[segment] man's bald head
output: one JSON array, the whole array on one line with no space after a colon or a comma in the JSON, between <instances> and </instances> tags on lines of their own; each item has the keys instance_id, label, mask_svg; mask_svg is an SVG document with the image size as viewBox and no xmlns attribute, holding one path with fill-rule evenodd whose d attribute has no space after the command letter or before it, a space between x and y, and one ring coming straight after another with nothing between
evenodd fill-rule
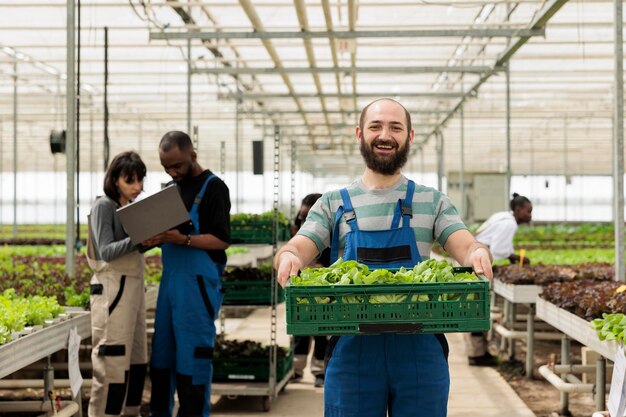
<instances>
[{"instance_id":1,"label":"man's bald head","mask_svg":"<svg viewBox=\"0 0 626 417\"><path fill-rule=\"evenodd\" d=\"M181 131L170 131L163 136L159 144L160 151L164 152L168 152L175 147L182 151L186 151L193 150L193 145L191 139L188 134Z\"/></svg>"},{"instance_id":2,"label":"man's bald head","mask_svg":"<svg viewBox=\"0 0 626 417\"><path fill-rule=\"evenodd\" d=\"M359 127L360 131L363 131L366 118L367 112L372 105L378 102L382 101L386 101L391 102L397 105L402 108L405 114L407 131L410 132L412 128L411 117L409 113L403 105L397 101L393 99L389 98L380 98L371 102L366 106L363 109L360 115L359 122Z\"/></svg>"}]
</instances>

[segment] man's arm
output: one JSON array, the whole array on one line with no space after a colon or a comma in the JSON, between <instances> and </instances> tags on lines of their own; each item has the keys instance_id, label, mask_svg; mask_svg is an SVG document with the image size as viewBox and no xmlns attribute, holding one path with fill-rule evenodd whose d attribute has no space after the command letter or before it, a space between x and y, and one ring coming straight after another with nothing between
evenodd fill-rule
<instances>
[{"instance_id":1,"label":"man's arm","mask_svg":"<svg viewBox=\"0 0 626 417\"><path fill-rule=\"evenodd\" d=\"M310 264L317 256L319 252L315 243L308 237L300 235L296 235L284 245L281 248L276 255L273 263L274 267L277 271L277 279L280 285L284 288L288 281L290 276L295 275L305 266Z\"/></svg>"},{"instance_id":2,"label":"man's arm","mask_svg":"<svg viewBox=\"0 0 626 417\"><path fill-rule=\"evenodd\" d=\"M454 231L449 237L445 244L444 249L460 264L466 266L472 266L477 274L483 274L489 279L493 279L492 265L492 258L489 249L483 244L477 242L470 232L465 229Z\"/></svg>"},{"instance_id":3,"label":"man's arm","mask_svg":"<svg viewBox=\"0 0 626 417\"><path fill-rule=\"evenodd\" d=\"M188 246L200 249L209 250L226 250L230 245L230 243L226 242L211 234L189 235L185 235L181 233L177 229L173 229L153 237L143 242L142 245L149 246L159 245L163 243L169 243Z\"/></svg>"}]
</instances>

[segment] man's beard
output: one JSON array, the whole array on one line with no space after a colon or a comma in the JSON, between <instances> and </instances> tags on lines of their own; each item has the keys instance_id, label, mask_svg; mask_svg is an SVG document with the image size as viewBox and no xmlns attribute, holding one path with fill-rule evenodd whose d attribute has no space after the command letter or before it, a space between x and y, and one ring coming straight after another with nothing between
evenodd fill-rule
<instances>
[{"instance_id":1,"label":"man's beard","mask_svg":"<svg viewBox=\"0 0 626 417\"><path fill-rule=\"evenodd\" d=\"M360 150L367 167L373 171L383 175L394 175L398 170L404 166L407 161L410 144L408 136L405 146L401 149L395 141L387 141L379 139L374 139L370 145L367 144L362 133L361 134L361 139ZM397 149L396 153L387 158L382 158L377 155L374 150L375 146L382 144L390 145Z\"/></svg>"},{"instance_id":2,"label":"man's beard","mask_svg":"<svg viewBox=\"0 0 626 417\"><path fill-rule=\"evenodd\" d=\"M193 162L189 162L187 169L187 171L185 174L177 183L185 183L193 178Z\"/></svg>"}]
</instances>

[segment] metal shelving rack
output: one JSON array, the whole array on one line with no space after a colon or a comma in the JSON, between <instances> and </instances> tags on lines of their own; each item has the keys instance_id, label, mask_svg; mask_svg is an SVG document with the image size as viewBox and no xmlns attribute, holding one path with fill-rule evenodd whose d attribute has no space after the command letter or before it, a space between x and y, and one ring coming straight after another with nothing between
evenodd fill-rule
<instances>
[{"instance_id":1,"label":"metal shelving rack","mask_svg":"<svg viewBox=\"0 0 626 417\"><path fill-rule=\"evenodd\" d=\"M259 396L263 399L261 404L264 411L270 411L271 403L286 385L292 376L293 368L278 382L276 369L277 361L277 297L277 283L276 272L272 269L271 288L271 314L270 337L269 380L265 382L218 382L212 383L212 394L226 396ZM272 254L276 255L278 245L279 202L280 180L280 127L275 126L274 132L273 151L274 149L273 160L274 175L273 182L273 209L274 215L272 239ZM223 316L220 312L220 327L223 335L225 329Z\"/></svg>"},{"instance_id":2,"label":"metal shelving rack","mask_svg":"<svg viewBox=\"0 0 626 417\"><path fill-rule=\"evenodd\" d=\"M535 339L550 340L555 340L559 338L558 334L551 332L547 332L535 333L535 328L536 308L535 304L538 296L544 289L538 285L516 285L505 283L497 279L493 279L493 292L504 298L504 325L496 324L493 329L500 334L504 339L508 337L509 347L509 357L512 359L515 355L515 342L516 338L520 339L520 336L507 336L515 332L514 325L516 321L516 304L526 304L528 308L526 323L526 333L521 340L526 342L527 349L525 369L527 378L532 378L534 366L534 343Z\"/></svg>"},{"instance_id":3,"label":"metal shelving rack","mask_svg":"<svg viewBox=\"0 0 626 417\"><path fill-rule=\"evenodd\" d=\"M618 348L618 343L614 341L603 341L599 340L597 332L591 328L589 322L537 296L536 304L537 308L537 316L564 334L561 341L561 352L563 364L570 364L570 339L573 339L588 347L599 354L600 356L596 364L596 380L595 389L593 393L596 401L596 406L598 410L606 410L605 400L606 388L606 358L614 362ZM566 411L569 403L569 398L567 393L561 392L561 409Z\"/></svg>"}]
</instances>

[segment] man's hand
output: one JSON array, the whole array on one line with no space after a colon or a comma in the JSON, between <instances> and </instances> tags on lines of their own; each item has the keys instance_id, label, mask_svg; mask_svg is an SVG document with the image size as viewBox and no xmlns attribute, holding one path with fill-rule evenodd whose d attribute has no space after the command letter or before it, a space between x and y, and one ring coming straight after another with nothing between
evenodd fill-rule
<instances>
[{"instance_id":1,"label":"man's hand","mask_svg":"<svg viewBox=\"0 0 626 417\"><path fill-rule=\"evenodd\" d=\"M153 246L160 245L163 243L168 243L177 244L181 245L186 243L187 238L176 229L174 229L164 232L142 242L142 245L149 246Z\"/></svg>"},{"instance_id":2,"label":"man's hand","mask_svg":"<svg viewBox=\"0 0 626 417\"><path fill-rule=\"evenodd\" d=\"M300 258L291 252L285 251L280 254L279 262L277 269L277 279L280 284L284 289L291 275L296 275L303 266Z\"/></svg>"},{"instance_id":3,"label":"man's hand","mask_svg":"<svg viewBox=\"0 0 626 417\"><path fill-rule=\"evenodd\" d=\"M469 263L473 268L476 274L482 274L491 281L493 277L493 274L490 255L488 250L483 247L478 247L470 253L469 258Z\"/></svg>"}]
</instances>

